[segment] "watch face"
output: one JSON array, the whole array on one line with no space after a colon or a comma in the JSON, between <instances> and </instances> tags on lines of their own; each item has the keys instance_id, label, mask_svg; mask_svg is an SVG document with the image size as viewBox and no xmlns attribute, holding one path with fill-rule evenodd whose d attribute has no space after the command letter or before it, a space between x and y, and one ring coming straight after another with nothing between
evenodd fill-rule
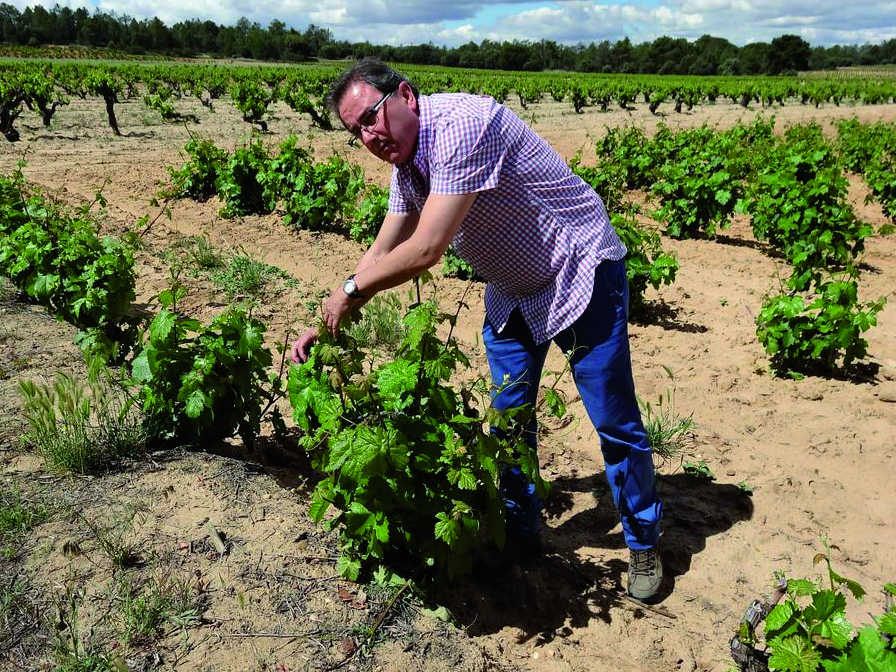
<instances>
[{"instance_id":1,"label":"watch face","mask_svg":"<svg viewBox=\"0 0 896 672\"><path fill-rule=\"evenodd\" d=\"M343 291L352 298L357 292L357 286L353 278L349 278L351 279L346 280L343 286Z\"/></svg>"}]
</instances>

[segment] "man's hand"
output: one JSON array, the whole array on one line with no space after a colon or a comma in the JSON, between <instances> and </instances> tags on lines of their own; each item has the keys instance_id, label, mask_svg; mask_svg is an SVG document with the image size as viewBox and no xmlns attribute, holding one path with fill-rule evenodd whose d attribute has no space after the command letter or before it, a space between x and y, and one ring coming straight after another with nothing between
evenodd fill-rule
<instances>
[{"instance_id":1,"label":"man's hand","mask_svg":"<svg viewBox=\"0 0 896 672\"><path fill-rule=\"evenodd\" d=\"M438 262L451 240L458 231L475 200L476 193L455 195L429 195L421 214L388 215L375 242L355 271L360 291L369 297L355 300L346 294L341 285L333 291L323 306L324 327L334 335L338 335L341 323L354 310L364 305L370 296L411 279ZM302 336L292 347L293 361L307 360L311 346L318 337L318 329L313 329Z\"/></svg>"},{"instance_id":2,"label":"man's hand","mask_svg":"<svg viewBox=\"0 0 896 672\"><path fill-rule=\"evenodd\" d=\"M314 327L305 332L300 338L293 343L291 350L291 357L293 362L297 364L307 361L310 354L310 350L312 346L317 339L319 334L319 329Z\"/></svg>"},{"instance_id":3,"label":"man's hand","mask_svg":"<svg viewBox=\"0 0 896 672\"><path fill-rule=\"evenodd\" d=\"M364 300L358 299L353 299L346 294L341 286L334 290L331 295L323 305L323 319L327 328L334 336L338 335L341 322L357 307L361 306Z\"/></svg>"},{"instance_id":4,"label":"man's hand","mask_svg":"<svg viewBox=\"0 0 896 672\"><path fill-rule=\"evenodd\" d=\"M326 327L334 336L338 335L341 322L356 308L361 306L365 301L361 299L352 299L339 286L331 295L323 305L323 320ZM298 340L293 343L291 350L292 362L299 363L307 361L312 346L319 336L319 327L314 327L305 332Z\"/></svg>"}]
</instances>

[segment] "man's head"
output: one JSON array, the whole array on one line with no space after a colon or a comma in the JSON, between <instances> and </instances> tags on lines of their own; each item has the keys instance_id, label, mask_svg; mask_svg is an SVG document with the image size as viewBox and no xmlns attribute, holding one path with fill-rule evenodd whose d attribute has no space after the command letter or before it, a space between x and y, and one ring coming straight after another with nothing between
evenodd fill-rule
<instances>
[{"instance_id":1,"label":"man's head","mask_svg":"<svg viewBox=\"0 0 896 672\"><path fill-rule=\"evenodd\" d=\"M405 163L414 156L419 128L418 88L404 77L377 59L365 58L345 73L332 85L328 97L328 105L348 130L366 146L369 151L379 158L393 164Z\"/></svg>"}]
</instances>

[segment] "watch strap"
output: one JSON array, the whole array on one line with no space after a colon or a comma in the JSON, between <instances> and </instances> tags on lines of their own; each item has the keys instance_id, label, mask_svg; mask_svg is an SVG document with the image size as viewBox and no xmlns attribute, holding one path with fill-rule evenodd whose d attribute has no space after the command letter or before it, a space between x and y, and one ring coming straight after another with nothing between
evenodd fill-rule
<instances>
[{"instance_id":1,"label":"watch strap","mask_svg":"<svg viewBox=\"0 0 896 672\"><path fill-rule=\"evenodd\" d=\"M343 285L343 290L350 298L357 299L361 299L366 298L366 295L358 291L356 282L354 281L355 277L354 273L348 277ZM351 292L346 291L345 288L349 281L352 281L354 288Z\"/></svg>"}]
</instances>

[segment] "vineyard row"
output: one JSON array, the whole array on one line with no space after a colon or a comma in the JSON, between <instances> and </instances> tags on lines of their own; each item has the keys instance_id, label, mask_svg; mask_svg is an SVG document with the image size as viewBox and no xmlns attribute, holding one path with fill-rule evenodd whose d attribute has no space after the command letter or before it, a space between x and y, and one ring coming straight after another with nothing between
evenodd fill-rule
<instances>
[{"instance_id":1,"label":"vineyard row","mask_svg":"<svg viewBox=\"0 0 896 672\"><path fill-rule=\"evenodd\" d=\"M75 98L100 97L104 101L110 129L119 134L115 104L142 96L144 103L168 121L195 120L190 114L177 110L177 102L192 97L213 111L216 102L228 97L246 121L266 130L270 107L280 100L299 113L308 115L312 124L327 131L334 127L324 101L330 82L340 73L337 66L202 65L192 64L160 65L35 61L9 61L0 63L0 131L10 142L20 138L14 122L27 109L39 114L44 125L49 127L56 112ZM492 96L501 103L514 95L523 108L548 96L553 100L570 104L578 113L591 106L606 111L613 105L628 111L643 103L655 115L664 104L679 112L725 100L747 107L753 104L768 106L798 103L803 105L884 104L896 101L896 80L890 77L831 79L787 77L717 77L494 72L417 66L405 69L425 93L461 91Z\"/></svg>"}]
</instances>

